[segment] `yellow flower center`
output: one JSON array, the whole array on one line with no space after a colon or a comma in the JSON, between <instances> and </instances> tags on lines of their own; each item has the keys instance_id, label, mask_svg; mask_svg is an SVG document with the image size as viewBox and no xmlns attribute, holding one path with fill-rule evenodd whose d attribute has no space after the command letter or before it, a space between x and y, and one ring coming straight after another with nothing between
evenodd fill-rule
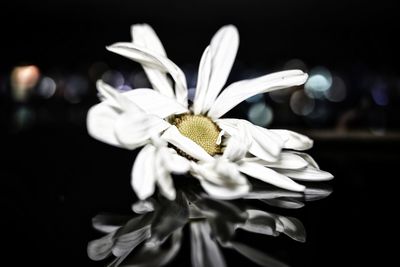
<instances>
[{"instance_id":1,"label":"yellow flower center","mask_svg":"<svg viewBox=\"0 0 400 267\"><path fill-rule=\"evenodd\" d=\"M193 141L200 146L209 154L213 156L221 153L221 147L220 142L218 142L219 135L221 130L210 118L201 115L185 114L180 115L176 115L171 119L171 123L177 127L180 133Z\"/></svg>"}]
</instances>

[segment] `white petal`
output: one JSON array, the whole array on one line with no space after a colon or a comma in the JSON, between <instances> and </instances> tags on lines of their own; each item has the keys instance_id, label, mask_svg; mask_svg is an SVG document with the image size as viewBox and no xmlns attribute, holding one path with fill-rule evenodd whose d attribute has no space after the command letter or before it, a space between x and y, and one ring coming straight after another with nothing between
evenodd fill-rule
<instances>
[{"instance_id":1,"label":"white petal","mask_svg":"<svg viewBox=\"0 0 400 267\"><path fill-rule=\"evenodd\" d=\"M281 173L291 178L296 180L307 181L326 181L330 180L334 178L333 175L328 172L316 169L310 166L305 169L299 170L279 170L279 173Z\"/></svg>"},{"instance_id":2,"label":"white petal","mask_svg":"<svg viewBox=\"0 0 400 267\"><path fill-rule=\"evenodd\" d=\"M176 196L176 192L174 187L173 180L169 172L165 167L165 166L156 165L156 170L155 170L157 178L157 183L159 188L161 192L166 198L170 200L174 200Z\"/></svg>"},{"instance_id":3,"label":"white petal","mask_svg":"<svg viewBox=\"0 0 400 267\"><path fill-rule=\"evenodd\" d=\"M136 24L131 27L131 33L134 44L138 46L146 48L153 52L154 54L158 54L162 56L167 57L163 46L161 42L153 29L149 25L145 24ZM158 69L143 66L144 70L146 73L154 89L162 94L172 98L174 97L174 92L170 82L165 72Z\"/></svg>"},{"instance_id":4,"label":"white petal","mask_svg":"<svg viewBox=\"0 0 400 267\"><path fill-rule=\"evenodd\" d=\"M161 71L169 73L173 79L175 83L175 93L177 101L186 107L188 106L187 99L188 94L186 80L185 76L181 69L177 66L170 60L164 56L155 53L148 49L135 45L131 43L117 43L107 47L108 50L129 58L140 63L146 67L155 68Z\"/></svg>"},{"instance_id":5,"label":"white petal","mask_svg":"<svg viewBox=\"0 0 400 267\"><path fill-rule=\"evenodd\" d=\"M178 155L176 151L170 148L164 147L166 148L161 148L159 153L162 155L164 165L169 171L178 174L182 174L188 172L190 168L190 161L185 158L179 155Z\"/></svg>"},{"instance_id":6,"label":"white petal","mask_svg":"<svg viewBox=\"0 0 400 267\"><path fill-rule=\"evenodd\" d=\"M208 154L205 150L193 141L190 139L182 135L176 127L177 126L171 126L163 133L162 138L163 139L170 143L184 152L194 158L203 161L212 161L213 157Z\"/></svg>"},{"instance_id":7,"label":"white petal","mask_svg":"<svg viewBox=\"0 0 400 267\"><path fill-rule=\"evenodd\" d=\"M152 51L153 52L163 56L167 56L164 48L160 40L155 32L151 26L147 24L135 24L131 26L131 30L132 40L134 44L142 46Z\"/></svg>"},{"instance_id":8,"label":"white petal","mask_svg":"<svg viewBox=\"0 0 400 267\"><path fill-rule=\"evenodd\" d=\"M208 113L209 116L215 119L220 117L244 100L254 95L284 88L301 85L306 81L308 76L300 70L288 70L290 71L285 71L274 73L253 79L240 81L232 84L225 89L218 97L211 107Z\"/></svg>"},{"instance_id":9,"label":"white petal","mask_svg":"<svg viewBox=\"0 0 400 267\"><path fill-rule=\"evenodd\" d=\"M283 139L285 140L284 145L285 149L304 150L310 149L313 145L313 140L312 140L306 136L289 130L270 130L273 132L277 134Z\"/></svg>"},{"instance_id":10,"label":"white petal","mask_svg":"<svg viewBox=\"0 0 400 267\"><path fill-rule=\"evenodd\" d=\"M305 160L313 167L317 169L320 169L318 164L317 163L309 154L295 151L293 153L300 156Z\"/></svg>"},{"instance_id":11,"label":"white petal","mask_svg":"<svg viewBox=\"0 0 400 267\"><path fill-rule=\"evenodd\" d=\"M174 99L166 96L153 90L149 89L133 89L133 90L123 93L126 97L147 113L155 115L161 118L165 118L169 116L174 114L178 114L188 112L187 108L180 104Z\"/></svg>"},{"instance_id":12,"label":"white petal","mask_svg":"<svg viewBox=\"0 0 400 267\"><path fill-rule=\"evenodd\" d=\"M203 112L203 107L205 106L206 96L209 84L211 73L211 68L212 60L210 51L210 47L208 46L203 53L202 57L200 61L198 73L198 77L193 104L193 110L195 114L199 114Z\"/></svg>"},{"instance_id":13,"label":"white petal","mask_svg":"<svg viewBox=\"0 0 400 267\"><path fill-rule=\"evenodd\" d=\"M90 108L87 115L87 129L89 134L94 138L105 143L116 146L121 147L121 145L118 140L115 134L114 128L120 114L115 109L104 102L96 105Z\"/></svg>"},{"instance_id":14,"label":"white petal","mask_svg":"<svg viewBox=\"0 0 400 267\"><path fill-rule=\"evenodd\" d=\"M267 129L254 125L249 122L244 120L234 119L220 119L216 121L220 128L224 130L233 136L238 134L238 129L241 127L246 129L247 135L251 138L250 145L248 151L252 154L263 160L270 162L278 161L278 157L283 145L283 140L278 135Z\"/></svg>"},{"instance_id":15,"label":"white petal","mask_svg":"<svg viewBox=\"0 0 400 267\"><path fill-rule=\"evenodd\" d=\"M223 153L223 157L224 157L232 161L237 161L243 158L247 153L252 144L252 138L247 128L242 125L237 125L237 128L234 130L230 129L230 133L231 137L229 138L228 138L226 146ZM226 128L230 128L229 124ZM223 125L223 123L220 124Z\"/></svg>"},{"instance_id":16,"label":"white petal","mask_svg":"<svg viewBox=\"0 0 400 267\"><path fill-rule=\"evenodd\" d=\"M236 164L230 162L225 159L221 158L214 161L210 162L201 163L191 162L192 171L197 175L196 177L202 180L206 180L214 184L225 187L229 187L241 184L242 185L249 183L246 178L239 171Z\"/></svg>"},{"instance_id":17,"label":"white petal","mask_svg":"<svg viewBox=\"0 0 400 267\"><path fill-rule=\"evenodd\" d=\"M139 153L136 158L132 171L131 179L131 183L132 187L139 199L145 199L154 194L156 177L155 176L155 168L154 164L155 158L155 147L151 145L146 145Z\"/></svg>"},{"instance_id":18,"label":"white petal","mask_svg":"<svg viewBox=\"0 0 400 267\"><path fill-rule=\"evenodd\" d=\"M268 154L276 159L280 154L281 150L283 146L283 141L280 137L269 130L252 124L248 122L244 123L244 125L249 131L253 139L252 145L250 147L249 152L256 156L262 158L260 159L267 158L266 159L271 157L265 155Z\"/></svg>"},{"instance_id":19,"label":"white petal","mask_svg":"<svg viewBox=\"0 0 400 267\"><path fill-rule=\"evenodd\" d=\"M145 144L152 135L156 135L171 126L164 120L152 115L148 115L141 113L125 112L120 115L115 125L115 133L117 137L119 142L125 147L130 149L134 149Z\"/></svg>"},{"instance_id":20,"label":"white petal","mask_svg":"<svg viewBox=\"0 0 400 267\"><path fill-rule=\"evenodd\" d=\"M293 153L287 152L282 152L280 155L279 160L275 162L264 162L263 165L268 167L275 168L283 169L296 170L305 168L308 166L308 162L301 157Z\"/></svg>"},{"instance_id":21,"label":"white petal","mask_svg":"<svg viewBox=\"0 0 400 267\"><path fill-rule=\"evenodd\" d=\"M261 180L265 182L276 186L282 188L293 191L305 191L305 186L298 184L285 176L276 172L273 170L265 167L257 163L249 162L244 162L239 166L239 170L244 173L254 178Z\"/></svg>"},{"instance_id":22,"label":"white petal","mask_svg":"<svg viewBox=\"0 0 400 267\"><path fill-rule=\"evenodd\" d=\"M235 26L231 25L228 25L221 28L213 37L210 44L208 53L204 52L199 72L199 83L202 84L196 90L202 91L200 95L204 96L203 97L194 101L201 100L199 104L197 104L197 111L199 106L201 110L199 113L206 113L214 102L227 80L238 50L239 40L239 35ZM206 79L205 83L200 79Z\"/></svg>"},{"instance_id":23,"label":"white petal","mask_svg":"<svg viewBox=\"0 0 400 267\"><path fill-rule=\"evenodd\" d=\"M240 185L236 185L231 187L227 187L215 185L206 181L207 180L201 180L201 184L203 188L210 196L221 199L233 199L240 198L245 195L249 192L251 188L249 184Z\"/></svg>"}]
</instances>

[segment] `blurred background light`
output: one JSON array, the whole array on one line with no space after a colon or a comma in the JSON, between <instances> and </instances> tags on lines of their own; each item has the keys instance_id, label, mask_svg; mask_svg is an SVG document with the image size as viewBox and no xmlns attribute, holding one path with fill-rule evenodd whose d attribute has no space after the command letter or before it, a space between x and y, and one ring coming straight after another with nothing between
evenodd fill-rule
<instances>
[{"instance_id":1,"label":"blurred background light","mask_svg":"<svg viewBox=\"0 0 400 267\"><path fill-rule=\"evenodd\" d=\"M378 81L374 83L371 89L371 94L373 99L375 103L376 104L380 106L384 106L388 105L389 99L388 94L388 90L386 84L382 81Z\"/></svg>"},{"instance_id":2,"label":"blurred background light","mask_svg":"<svg viewBox=\"0 0 400 267\"><path fill-rule=\"evenodd\" d=\"M305 91L308 96L312 98L316 98L320 99L324 98L324 93L328 90L329 90L332 84L332 76L330 72L327 68L323 67L316 67L310 70L308 81L305 84Z\"/></svg>"},{"instance_id":3,"label":"blurred background light","mask_svg":"<svg viewBox=\"0 0 400 267\"><path fill-rule=\"evenodd\" d=\"M105 71L101 77L101 78L104 82L115 88L118 88L124 85L125 80L122 74L119 72L115 70L107 70L106 73Z\"/></svg>"},{"instance_id":4,"label":"blurred background light","mask_svg":"<svg viewBox=\"0 0 400 267\"><path fill-rule=\"evenodd\" d=\"M40 71L38 67L33 65L29 65L27 66L18 66L13 69L11 73L11 79L12 93L14 100L19 101L23 101L27 100L32 89L35 87L39 80L40 76Z\"/></svg>"},{"instance_id":5,"label":"blurred background light","mask_svg":"<svg viewBox=\"0 0 400 267\"><path fill-rule=\"evenodd\" d=\"M56 84L54 80L52 78L48 77L43 77L40 82L38 86L38 94L44 98L49 98L53 96L55 94L56 90Z\"/></svg>"},{"instance_id":6,"label":"blurred background light","mask_svg":"<svg viewBox=\"0 0 400 267\"><path fill-rule=\"evenodd\" d=\"M64 98L69 102L73 104L76 104L82 101L83 96L88 93L88 82L83 76L77 75L73 75L66 79L64 90Z\"/></svg>"},{"instance_id":7,"label":"blurred background light","mask_svg":"<svg viewBox=\"0 0 400 267\"><path fill-rule=\"evenodd\" d=\"M272 123L273 117L273 113L272 109L263 102L253 104L248 111L248 119L253 123L259 126L263 127L267 126Z\"/></svg>"},{"instance_id":8,"label":"blurred background light","mask_svg":"<svg viewBox=\"0 0 400 267\"><path fill-rule=\"evenodd\" d=\"M332 84L328 91L324 91L324 95L329 101L336 102L340 102L344 100L346 98L347 92L346 84L342 78L338 76L334 76L332 79Z\"/></svg>"},{"instance_id":9,"label":"blurred background light","mask_svg":"<svg viewBox=\"0 0 400 267\"><path fill-rule=\"evenodd\" d=\"M292 110L295 114L305 116L310 114L313 110L315 106L315 101L314 99L309 97L303 90L297 90L291 95L290 100L290 106Z\"/></svg>"},{"instance_id":10,"label":"blurred background light","mask_svg":"<svg viewBox=\"0 0 400 267\"><path fill-rule=\"evenodd\" d=\"M129 76L129 83L132 88L152 88L152 87L144 71L141 71L137 72L132 72Z\"/></svg>"}]
</instances>

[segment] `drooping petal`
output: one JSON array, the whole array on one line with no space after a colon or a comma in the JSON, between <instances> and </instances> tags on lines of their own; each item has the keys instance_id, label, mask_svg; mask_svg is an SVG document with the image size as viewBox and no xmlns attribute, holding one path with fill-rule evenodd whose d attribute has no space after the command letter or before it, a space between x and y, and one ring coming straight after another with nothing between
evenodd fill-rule
<instances>
[{"instance_id":1,"label":"drooping petal","mask_svg":"<svg viewBox=\"0 0 400 267\"><path fill-rule=\"evenodd\" d=\"M209 110L208 114L211 118L216 119L220 117L244 100L254 95L284 88L301 85L307 80L308 75L299 70L290 70L273 73L253 79L240 81L232 84L225 89L218 97Z\"/></svg>"},{"instance_id":2,"label":"drooping petal","mask_svg":"<svg viewBox=\"0 0 400 267\"><path fill-rule=\"evenodd\" d=\"M326 181L330 180L334 178L334 176L328 172L320 170L317 169L310 166L307 167L307 168L299 170L287 170L285 169L279 170L279 174L280 173L289 177L296 180L305 181Z\"/></svg>"},{"instance_id":3,"label":"drooping petal","mask_svg":"<svg viewBox=\"0 0 400 267\"><path fill-rule=\"evenodd\" d=\"M216 33L212 39L209 47L208 47L203 55L200 65L199 72L199 79L198 84L201 85L196 88L196 96L194 102L195 108L195 112L200 113L206 113L214 102L227 80L237 52L239 43L239 35L235 26L231 25L228 25L223 27Z\"/></svg>"},{"instance_id":4,"label":"drooping petal","mask_svg":"<svg viewBox=\"0 0 400 267\"><path fill-rule=\"evenodd\" d=\"M99 214L92 218L92 222L93 228L104 233L110 233L115 231L127 222L132 217L121 215L101 214Z\"/></svg>"},{"instance_id":5,"label":"drooping petal","mask_svg":"<svg viewBox=\"0 0 400 267\"><path fill-rule=\"evenodd\" d=\"M310 149L313 145L313 140L312 140L306 136L289 130L277 130L273 129L271 131L277 134L283 139L285 140L284 143L284 147L285 149L304 150Z\"/></svg>"},{"instance_id":6,"label":"drooping petal","mask_svg":"<svg viewBox=\"0 0 400 267\"><path fill-rule=\"evenodd\" d=\"M282 169L287 169L294 170L303 169L308 166L309 163L301 157L293 153L287 152L282 152L279 156L279 157L278 161L274 162L263 162L263 165L268 167Z\"/></svg>"},{"instance_id":7,"label":"drooping petal","mask_svg":"<svg viewBox=\"0 0 400 267\"><path fill-rule=\"evenodd\" d=\"M139 199L146 199L154 193L156 180L154 164L155 156L155 147L149 144L144 147L139 153L136 158L132 171L131 179L131 183L132 187Z\"/></svg>"},{"instance_id":8,"label":"drooping petal","mask_svg":"<svg viewBox=\"0 0 400 267\"><path fill-rule=\"evenodd\" d=\"M225 148L223 152L223 157L228 159L234 162L243 159L247 153L252 144L253 139L247 128L242 125L237 125L237 128L233 130L232 129L228 130L231 137L227 139L227 143ZM228 124L227 128L231 127ZM223 123L220 124L223 125ZM224 126L221 127L224 128Z\"/></svg>"},{"instance_id":9,"label":"drooping petal","mask_svg":"<svg viewBox=\"0 0 400 267\"><path fill-rule=\"evenodd\" d=\"M276 186L282 188L293 191L305 191L305 186L299 184L293 181L284 175L280 174L273 170L265 167L257 163L249 162L244 162L239 166L239 170L244 173L254 178L261 180L265 182Z\"/></svg>"},{"instance_id":10,"label":"drooping petal","mask_svg":"<svg viewBox=\"0 0 400 267\"><path fill-rule=\"evenodd\" d=\"M148 114L156 115L161 118L165 118L171 115L175 114L179 114L183 113L188 112L187 108L180 104L173 98L168 97L156 91L149 89L135 89L122 94L124 95L144 111Z\"/></svg>"},{"instance_id":11,"label":"drooping petal","mask_svg":"<svg viewBox=\"0 0 400 267\"><path fill-rule=\"evenodd\" d=\"M162 56L167 57L166 53L162 44L160 40L155 32L152 27L147 24L136 24L131 26L131 33L133 41L133 44L148 49L154 53ZM165 72L158 69L148 67L145 65L142 66L151 83L154 89L166 96L173 98L174 96L174 91L172 86Z\"/></svg>"},{"instance_id":12,"label":"drooping petal","mask_svg":"<svg viewBox=\"0 0 400 267\"><path fill-rule=\"evenodd\" d=\"M114 108L108 105L104 101L90 108L87 115L87 129L89 134L94 138L105 143L119 147L122 147L117 138L115 134L115 125L117 121L119 116L119 112Z\"/></svg>"},{"instance_id":13,"label":"drooping petal","mask_svg":"<svg viewBox=\"0 0 400 267\"><path fill-rule=\"evenodd\" d=\"M144 113L125 112L119 116L115 125L115 133L119 142L125 147L130 149L134 149L145 144L152 135L156 135L160 133L164 130L171 126L170 124L163 120L153 115L148 115Z\"/></svg>"},{"instance_id":14,"label":"drooping petal","mask_svg":"<svg viewBox=\"0 0 400 267\"><path fill-rule=\"evenodd\" d=\"M240 198L247 194L250 190L251 188L249 184L244 184L234 185L229 187L217 185L211 183L205 180L201 180L200 183L204 190L211 196L215 198L222 199L233 199Z\"/></svg>"},{"instance_id":15,"label":"drooping petal","mask_svg":"<svg viewBox=\"0 0 400 267\"><path fill-rule=\"evenodd\" d=\"M149 49L138 46L131 43L117 43L107 47L108 50L126 57L138 62L147 67L159 69L161 71L168 72L174 80L175 84L175 92L176 98L178 102L186 107L188 106L187 99L188 93L187 89L187 85L185 76L181 69L177 66L170 60L164 56L153 52Z\"/></svg>"},{"instance_id":16,"label":"drooping petal","mask_svg":"<svg viewBox=\"0 0 400 267\"><path fill-rule=\"evenodd\" d=\"M199 222L194 222L190 224L191 234L191 261L193 267L222 267L226 266L225 261L221 252L216 242L211 237L211 230L209 224L205 221L201 221Z\"/></svg>"},{"instance_id":17,"label":"drooping petal","mask_svg":"<svg viewBox=\"0 0 400 267\"><path fill-rule=\"evenodd\" d=\"M163 133L161 137L165 140L184 152L185 153L196 159L203 161L212 161L213 157L208 154L205 150L193 141L190 139L182 135L176 127L177 126L171 126Z\"/></svg>"}]
</instances>

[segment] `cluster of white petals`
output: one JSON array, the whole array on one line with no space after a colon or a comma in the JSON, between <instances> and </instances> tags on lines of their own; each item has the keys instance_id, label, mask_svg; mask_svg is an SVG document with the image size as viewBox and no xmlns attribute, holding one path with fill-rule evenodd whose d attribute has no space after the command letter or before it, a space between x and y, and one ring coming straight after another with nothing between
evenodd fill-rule
<instances>
[{"instance_id":1,"label":"cluster of white petals","mask_svg":"<svg viewBox=\"0 0 400 267\"><path fill-rule=\"evenodd\" d=\"M224 88L236 55L239 43L238 29L231 25L222 27L214 36L202 55L198 72L198 79L193 104L189 105L186 79L182 70L169 59L157 35L148 24L132 25L132 42L111 44L107 49L140 63L148 77L153 88L141 88L122 93L101 81L96 84L103 101L90 109L87 118L87 128L91 136L108 144L132 150L143 146L136 159L132 171L132 187L140 199L145 199L153 194L157 185L161 193L169 199L174 199L176 194L171 173L188 174L198 179L206 192L214 197L229 199L246 195L251 190L251 179L257 179L281 188L294 191L304 191L306 187L294 181L324 181L334 178L331 174L321 170L312 158L301 151L311 148L313 143L308 137L288 130L275 130L263 128L244 120L221 117L242 101L257 94L304 84L308 76L300 70L287 70L233 83ZM195 116L203 116L211 120L220 130L216 143L221 146L221 152L213 155L209 153L197 142L182 134L171 118L182 114L189 114Z\"/></svg>"}]
</instances>

